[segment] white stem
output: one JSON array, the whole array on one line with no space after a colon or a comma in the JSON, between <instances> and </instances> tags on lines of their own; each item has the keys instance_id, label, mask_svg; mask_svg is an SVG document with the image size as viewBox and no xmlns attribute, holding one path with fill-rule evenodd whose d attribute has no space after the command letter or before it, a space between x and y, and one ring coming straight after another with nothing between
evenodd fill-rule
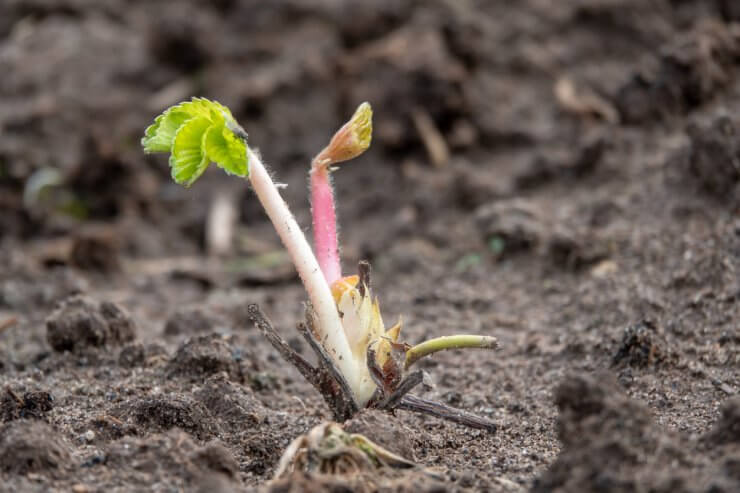
<instances>
[{"instance_id":1,"label":"white stem","mask_svg":"<svg viewBox=\"0 0 740 493\"><path fill-rule=\"evenodd\" d=\"M247 154L249 166L249 179L256 194L282 241L289 253L307 292L318 319L318 328L322 333L318 335L327 352L331 355L353 391L357 392L360 376L343 328L333 297L315 256L302 231L278 191L257 154L247 147Z\"/></svg>"}]
</instances>

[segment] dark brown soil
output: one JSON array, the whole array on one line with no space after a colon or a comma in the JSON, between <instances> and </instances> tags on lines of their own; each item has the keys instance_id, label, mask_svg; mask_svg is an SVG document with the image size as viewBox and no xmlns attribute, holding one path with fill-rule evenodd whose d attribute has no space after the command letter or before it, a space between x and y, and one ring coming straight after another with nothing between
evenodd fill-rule
<instances>
[{"instance_id":1,"label":"dark brown soil","mask_svg":"<svg viewBox=\"0 0 740 493\"><path fill-rule=\"evenodd\" d=\"M0 491L524 491L739 491L740 483L740 10L734 0L642 0L482 1L240 0L155 2L140 0L4 0L0 10ZM496 352L447 352L419 363L435 384L424 396L489 417L500 425L494 435L411 413L361 413L348 426L427 468L345 476L296 475L268 485L282 452L293 439L331 416L322 399L247 321L246 305L257 302L297 351L311 353L295 329L306 297L278 241L246 183L211 168L190 191L171 183L165 157L143 155L138 142L146 125L166 106L196 94L229 105L281 183L300 224L310 224L305 184L308 162L360 101L371 101L376 114L372 150L336 173L345 269L369 259L386 322L402 315L407 342L457 332L496 335L502 347ZM225 254L209 235L214 212L225 205L236 214L232 243Z\"/></svg>"}]
</instances>

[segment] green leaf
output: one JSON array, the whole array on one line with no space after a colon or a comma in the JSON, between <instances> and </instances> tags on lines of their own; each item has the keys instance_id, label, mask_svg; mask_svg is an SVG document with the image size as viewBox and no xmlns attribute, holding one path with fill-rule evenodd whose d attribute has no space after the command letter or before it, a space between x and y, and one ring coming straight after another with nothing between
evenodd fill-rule
<instances>
[{"instance_id":1,"label":"green leaf","mask_svg":"<svg viewBox=\"0 0 740 493\"><path fill-rule=\"evenodd\" d=\"M176 111L172 108L155 119L155 123L147 128L142 142L145 152L169 152L174 142L175 135L184 122L190 118L190 115L181 111Z\"/></svg>"},{"instance_id":2,"label":"green leaf","mask_svg":"<svg viewBox=\"0 0 740 493\"><path fill-rule=\"evenodd\" d=\"M246 154L246 144L228 129L224 127L220 128L212 125L208 130L205 137L205 148L207 153L211 160L228 173L242 177L248 176L248 164L245 158Z\"/></svg>"},{"instance_id":3,"label":"green leaf","mask_svg":"<svg viewBox=\"0 0 740 493\"><path fill-rule=\"evenodd\" d=\"M169 108L155 119L154 123L147 128L141 142L145 152L171 152L169 161L173 178L178 183L190 186L205 170L212 160L228 173L244 177L248 175L248 166L245 142L234 134L231 128L239 128L229 109L219 103L202 98L194 98L190 101L184 102Z\"/></svg>"},{"instance_id":4,"label":"green leaf","mask_svg":"<svg viewBox=\"0 0 740 493\"><path fill-rule=\"evenodd\" d=\"M207 130L211 127L211 122L203 116L197 116L188 120L178 129L174 139L170 160L172 176L177 183L189 186L203 173L208 166L209 162L204 143Z\"/></svg>"}]
</instances>

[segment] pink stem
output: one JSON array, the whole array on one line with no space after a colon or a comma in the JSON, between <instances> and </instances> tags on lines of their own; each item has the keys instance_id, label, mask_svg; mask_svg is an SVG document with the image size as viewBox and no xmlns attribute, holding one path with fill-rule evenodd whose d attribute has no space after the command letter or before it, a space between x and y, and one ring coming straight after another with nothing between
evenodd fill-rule
<instances>
[{"instance_id":1,"label":"pink stem","mask_svg":"<svg viewBox=\"0 0 740 493\"><path fill-rule=\"evenodd\" d=\"M314 162L310 174L311 201L313 224L314 246L318 262L326 280L330 286L337 280L341 278L341 266L339 257L334 194L329 175L329 166Z\"/></svg>"}]
</instances>

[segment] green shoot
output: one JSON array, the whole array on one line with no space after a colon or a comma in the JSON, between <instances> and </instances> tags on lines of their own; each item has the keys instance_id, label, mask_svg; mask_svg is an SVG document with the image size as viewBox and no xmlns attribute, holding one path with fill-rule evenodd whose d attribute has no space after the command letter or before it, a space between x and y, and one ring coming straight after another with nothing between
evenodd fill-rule
<instances>
[{"instance_id":1,"label":"green shoot","mask_svg":"<svg viewBox=\"0 0 740 493\"><path fill-rule=\"evenodd\" d=\"M498 347L498 342L494 337L477 335L455 335L451 336L444 336L427 340L408 349L406 353L404 366L406 370L417 361L422 358L439 351L450 349L475 348L490 349L494 349Z\"/></svg>"}]
</instances>

